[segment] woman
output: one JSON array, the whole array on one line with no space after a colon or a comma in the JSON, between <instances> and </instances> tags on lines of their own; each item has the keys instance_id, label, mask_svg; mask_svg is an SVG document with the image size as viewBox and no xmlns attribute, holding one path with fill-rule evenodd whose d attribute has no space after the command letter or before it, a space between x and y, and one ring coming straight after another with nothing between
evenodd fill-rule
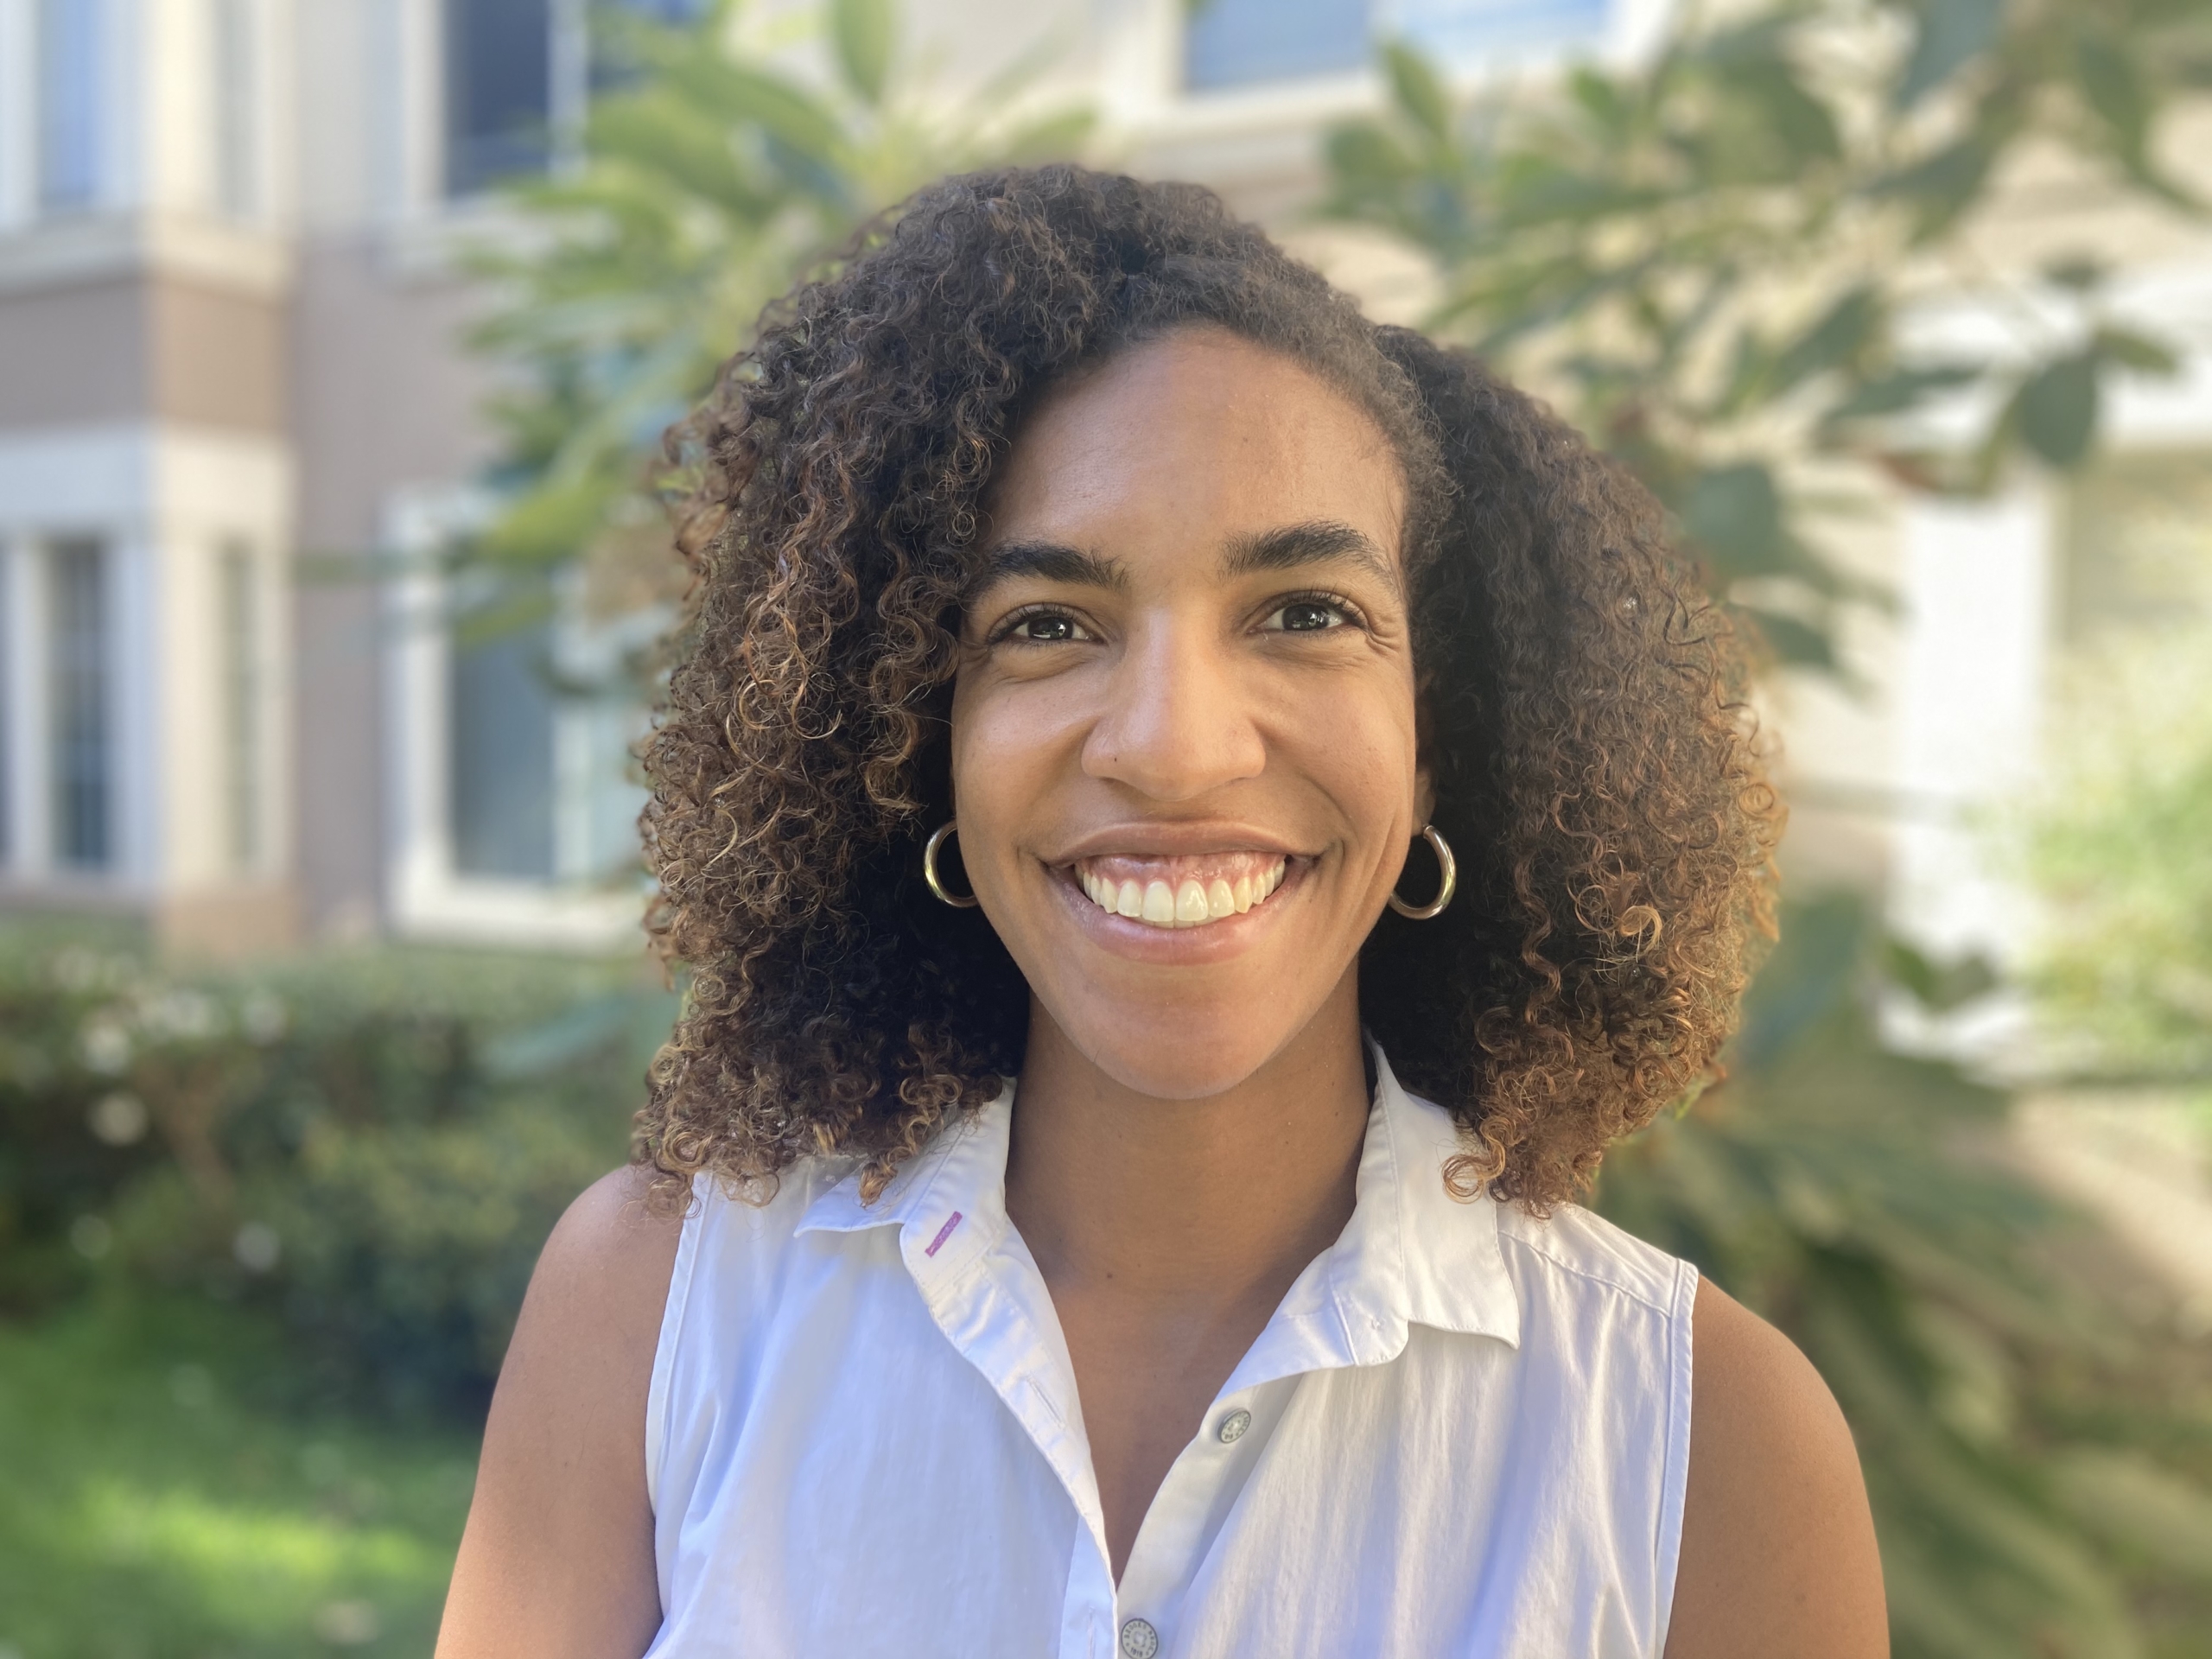
<instances>
[{"instance_id":1,"label":"woman","mask_svg":"<svg viewBox=\"0 0 2212 1659\"><path fill-rule=\"evenodd\" d=\"M546 1246L501 1379L439 1651L444 1656L1115 1655L1871 1656L1885 1650L1878 1564L1850 1437L1821 1382L1788 1342L1681 1265L1570 1205L1606 1148L1709 1073L1763 917L1777 812L1748 742L1735 647L1663 546L1649 501L1533 403L1411 332L1379 327L1202 191L1058 168L957 179L918 194L842 269L779 308L687 436L706 467L683 531L697 581L667 712L647 751L660 942L694 974L684 1015L655 1067L635 1165L583 1196Z\"/></svg>"}]
</instances>

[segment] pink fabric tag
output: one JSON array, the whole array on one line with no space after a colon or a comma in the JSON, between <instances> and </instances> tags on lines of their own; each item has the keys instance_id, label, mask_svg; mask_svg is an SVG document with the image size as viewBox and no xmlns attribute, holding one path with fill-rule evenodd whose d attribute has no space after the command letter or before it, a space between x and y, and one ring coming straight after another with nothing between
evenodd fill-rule
<instances>
[{"instance_id":1,"label":"pink fabric tag","mask_svg":"<svg viewBox=\"0 0 2212 1659\"><path fill-rule=\"evenodd\" d=\"M962 1212L956 1211L950 1214L925 1252L925 1255L933 1257L959 1224L963 1217Z\"/></svg>"}]
</instances>

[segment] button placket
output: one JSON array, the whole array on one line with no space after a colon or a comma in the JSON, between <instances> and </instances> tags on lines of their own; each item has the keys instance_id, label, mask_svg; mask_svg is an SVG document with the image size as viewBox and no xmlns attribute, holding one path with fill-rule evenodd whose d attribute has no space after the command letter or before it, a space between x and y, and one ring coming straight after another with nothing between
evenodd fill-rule
<instances>
[{"instance_id":1,"label":"button placket","mask_svg":"<svg viewBox=\"0 0 2212 1659\"><path fill-rule=\"evenodd\" d=\"M1240 1446L1258 1425L1253 1410L1217 1399L1198 1427L1192 1442L1169 1469L1147 1513L1118 1586L1117 1606L1143 1610L1123 1619L1116 1628L1114 1659L1128 1659L1131 1653L1154 1654L1164 1649L1167 1633L1175 1630L1184 1594L1205 1549L1209 1515L1218 1516L1248 1472L1259 1437Z\"/></svg>"}]
</instances>

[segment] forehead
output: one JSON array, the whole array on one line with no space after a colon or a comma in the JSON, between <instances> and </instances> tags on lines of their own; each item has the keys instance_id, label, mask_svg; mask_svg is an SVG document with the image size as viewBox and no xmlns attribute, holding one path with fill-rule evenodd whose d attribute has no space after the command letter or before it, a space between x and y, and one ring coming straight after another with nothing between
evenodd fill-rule
<instances>
[{"instance_id":1,"label":"forehead","mask_svg":"<svg viewBox=\"0 0 2212 1659\"><path fill-rule=\"evenodd\" d=\"M993 541L1038 536L1125 554L1164 543L1185 545L1288 523L1328 521L1354 525L1382 547L1396 548L1406 494L1401 466L1381 428L1350 397L1300 363L1218 329L1190 328L1140 345L1055 388L1024 425L994 482L990 513Z\"/></svg>"}]
</instances>

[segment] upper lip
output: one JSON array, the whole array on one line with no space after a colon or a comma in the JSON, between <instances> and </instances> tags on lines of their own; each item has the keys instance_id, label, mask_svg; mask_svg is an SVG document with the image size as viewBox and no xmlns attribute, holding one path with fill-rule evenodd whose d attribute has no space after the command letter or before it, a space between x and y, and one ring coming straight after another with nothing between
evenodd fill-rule
<instances>
[{"instance_id":1,"label":"upper lip","mask_svg":"<svg viewBox=\"0 0 2212 1659\"><path fill-rule=\"evenodd\" d=\"M1065 845L1045 862L1052 865L1065 865L1092 857L1191 856L1235 852L1273 853L1287 858L1305 855L1283 836L1251 825L1213 821L1177 823L1147 821L1105 826L1089 832Z\"/></svg>"}]
</instances>

